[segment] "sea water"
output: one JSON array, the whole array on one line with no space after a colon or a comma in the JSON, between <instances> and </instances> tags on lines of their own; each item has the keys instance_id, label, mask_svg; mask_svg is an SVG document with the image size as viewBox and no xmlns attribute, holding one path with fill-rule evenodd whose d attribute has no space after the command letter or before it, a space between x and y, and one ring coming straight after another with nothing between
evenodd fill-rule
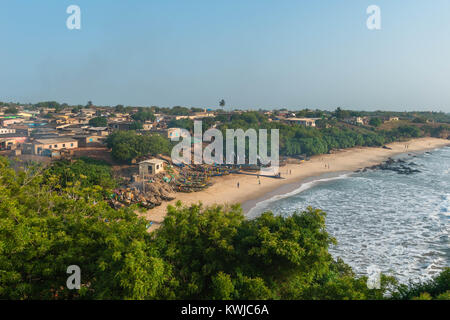
<instances>
[{"instance_id":1,"label":"sea water","mask_svg":"<svg viewBox=\"0 0 450 320\"><path fill-rule=\"evenodd\" d=\"M394 276L401 282L406 283L410 280L415 282L427 280L440 272L444 267L450 267L450 147L446 147L426 153L396 156L421 172L409 175L399 174L393 171L373 170L357 173L347 173L332 177L324 177L303 184L295 190L289 193L275 196L259 203L246 214L250 218L258 216L261 212L270 211L280 215L287 216L297 211L301 211L310 206L321 209L327 213L326 224L328 231L339 243L330 247L330 252L335 258L340 257L359 275L367 275L368 270L374 267L386 274Z\"/></svg>"}]
</instances>

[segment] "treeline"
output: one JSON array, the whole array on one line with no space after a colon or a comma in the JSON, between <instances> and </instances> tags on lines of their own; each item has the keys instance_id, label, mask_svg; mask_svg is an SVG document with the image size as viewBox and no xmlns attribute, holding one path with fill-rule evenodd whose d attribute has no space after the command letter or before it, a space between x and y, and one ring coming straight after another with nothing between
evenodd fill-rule
<instances>
[{"instance_id":1,"label":"treeline","mask_svg":"<svg viewBox=\"0 0 450 320\"><path fill-rule=\"evenodd\" d=\"M278 129L280 140L280 155L284 156L313 155L328 153L332 150L362 146L382 146L388 143L426 136L441 137L447 137L450 130L447 125L433 126L427 125L402 124L389 130L376 129L380 123L380 118L373 118L372 126L350 126L339 122L335 119L328 120L324 119L317 120L317 128L298 125L291 125L268 120L267 116L259 112L247 112L240 114L219 114L213 118L206 118L202 120L202 126L203 132L215 125L222 131L224 138L227 129L241 129L245 131L251 128L256 130L268 129L270 143L270 129ZM148 153L155 154L162 153L169 154L173 144L164 138L151 138L147 136L141 136L135 133L114 133L108 140L108 146L112 149L114 158L121 161L129 161L135 157ZM168 124L168 128L182 128L194 132L194 121L190 119L172 119ZM154 117L152 111L140 111L132 116L137 121L132 129L137 130L142 127L141 122ZM160 141L162 146L157 146ZM158 143L152 143L156 139ZM248 141L246 147L248 150Z\"/></svg>"},{"instance_id":2,"label":"treeline","mask_svg":"<svg viewBox=\"0 0 450 320\"><path fill-rule=\"evenodd\" d=\"M247 112L240 114L220 114L214 118L207 118L202 121L202 128L204 132L215 124L219 124L218 128L222 131L224 138L226 134L226 129L241 129L245 131L251 128L256 130L263 129L268 129L270 144L270 129L279 129L280 145L280 155L284 156L313 155L328 153L332 150L362 146L381 146L391 142L430 135L436 137L440 137L442 133L448 132L448 127L444 125L437 127L429 126L401 125L390 130L377 130L372 127L361 127L340 125L335 121L319 120L319 124L322 128L307 127L300 125L290 125L277 122L270 122L265 115L257 112ZM157 135L139 135L134 132L115 132L107 140L108 147L112 149L113 158L126 162L139 156L158 153L169 154L173 145L168 139ZM168 128L183 128L192 132L194 128L194 121L190 119L173 119L168 124ZM248 140L246 146L248 150Z\"/></svg>"},{"instance_id":3,"label":"treeline","mask_svg":"<svg viewBox=\"0 0 450 320\"><path fill-rule=\"evenodd\" d=\"M256 112L247 112L240 115L236 115L228 116L224 115L219 119L223 124L219 127L225 132L226 129L241 129L245 130L252 128L256 130L263 129L279 129L280 145L280 154L285 156L306 155L314 155L328 153L330 150L348 148L358 146L381 146L387 143L404 139L421 137L424 133L416 126L410 125L403 125L391 130L372 130L358 127L352 128L334 125L328 128L324 124L324 128L320 129L298 125L290 125L277 122L269 122L265 116Z\"/></svg>"},{"instance_id":4,"label":"treeline","mask_svg":"<svg viewBox=\"0 0 450 320\"><path fill-rule=\"evenodd\" d=\"M333 259L327 248L336 241L325 231L325 212L311 208L284 218L267 212L254 220L246 220L239 205L227 207L194 205L187 207L178 204L169 208L167 216L159 229L151 233L147 230L148 222L140 218L129 208L114 210L101 200L102 188L93 181L86 184L68 183L71 176L58 168L29 167L15 172L5 158L0 158L0 299L263 299L385 299L389 297L399 299L450 299L449 268L432 281L412 286L401 286L391 277L382 275L380 289L367 289L367 277L357 277L343 261ZM70 290L66 287L67 267L75 264L81 268L81 290ZM76 174L77 167L69 170ZM79 164L82 171L84 164Z\"/></svg>"}]
</instances>

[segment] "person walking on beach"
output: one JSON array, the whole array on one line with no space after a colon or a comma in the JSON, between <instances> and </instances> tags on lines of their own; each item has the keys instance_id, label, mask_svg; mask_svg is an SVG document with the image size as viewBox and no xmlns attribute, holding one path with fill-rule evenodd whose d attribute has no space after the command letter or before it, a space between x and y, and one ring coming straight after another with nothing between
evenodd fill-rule
<instances>
[{"instance_id":1,"label":"person walking on beach","mask_svg":"<svg viewBox=\"0 0 450 320\"><path fill-rule=\"evenodd\" d=\"M237 187L238 189L240 185L238 181L237 183Z\"/></svg>"}]
</instances>

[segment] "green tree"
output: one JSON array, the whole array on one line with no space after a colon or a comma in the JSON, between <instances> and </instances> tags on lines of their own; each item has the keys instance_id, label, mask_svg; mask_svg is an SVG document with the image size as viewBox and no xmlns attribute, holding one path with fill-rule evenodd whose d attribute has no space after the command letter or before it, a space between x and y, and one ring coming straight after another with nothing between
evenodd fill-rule
<instances>
[{"instance_id":1,"label":"green tree","mask_svg":"<svg viewBox=\"0 0 450 320\"><path fill-rule=\"evenodd\" d=\"M190 119L186 118L184 119L180 119L178 120L174 119L170 120L170 121L167 126L170 128L181 128L185 129L189 131L192 131L194 127L194 121Z\"/></svg>"},{"instance_id":2,"label":"green tree","mask_svg":"<svg viewBox=\"0 0 450 320\"><path fill-rule=\"evenodd\" d=\"M350 117L350 113L346 110L342 110L339 106L335 111L334 114L336 118L340 120Z\"/></svg>"},{"instance_id":3,"label":"green tree","mask_svg":"<svg viewBox=\"0 0 450 320\"><path fill-rule=\"evenodd\" d=\"M334 260L327 248L336 241L327 233L325 226L326 215L323 211L310 208L287 217L276 216L269 212L251 220L245 218L239 205L205 207L200 204L184 207L180 202L168 208L168 213L160 228L151 233L147 232L148 221L138 217L130 208L114 210L101 198L104 190L102 183L104 168L98 168L98 172L83 179L83 172L103 163L86 159L74 163L59 162L48 168L21 163L22 167L14 170L7 159L0 157L0 299L246 299L445 299L450 299L450 269L446 269L437 277L427 282L399 286L393 278L382 275L380 289L367 289L367 277L356 277L351 268L340 259ZM67 269L71 264L81 267L81 290L66 289Z\"/></svg>"},{"instance_id":4,"label":"green tree","mask_svg":"<svg viewBox=\"0 0 450 320\"><path fill-rule=\"evenodd\" d=\"M108 123L107 122L107 118L105 117L96 117L89 120L89 125L90 125L94 127L107 127Z\"/></svg>"},{"instance_id":5,"label":"green tree","mask_svg":"<svg viewBox=\"0 0 450 320\"><path fill-rule=\"evenodd\" d=\"M128 162L137 157L145 155L169 154L171 150L171 144L169 140L158 134L153 134L139 135L134 131L117 131L108 136L106 142L108 147L112 149L112 156L117 160L124 162Z\"/></svg>"},{"instance_id":6,"label":"green tree","mask_svg":"<svg viewBox=\"0 0 450 320\"><path fill-rule=\"evenodd\" d=\"M428 281L415 283L411 282L408 284L399 285L396 289L392 296L393 299L404 300L419 299L423 299L428 300L435 299L450 300L450 268L446 268L445 270L438 275L432 279Z\"/></svg>"},{"instance_id":7,"label":"green tree","mask_svg":"<svg viewBox=\"0 0 450 320\"><path fill-rule=\"evenodd\" d=\"M132 122L130 126L130 130L139 130L143 129L143 125L142 122L137 121L133 121L135 122Z\"/></svg>"},{"instance_id":8,"label":"green tree","mask_svg":"<svg viewBox=\"0 0 450 320\"><path fill-rule=\"evenodd\" d=\"M204 208L199 204L184 208L179 202L175 207L169 206L167 216L162 226L155 234L155 241L162 258L173 267L173 275L176 279L175 296L184 299L205 299L213 297L223 299L260 299L281 298L293 295L292 291L297 291L304 286L309 286L328 274L333 259L326 248L335 241L324 230L325 214L319 210L309 209L305 212L286 218L267 213L253 220L245 220L240 206L227 207L215 206Z\"/></svg>"},{"instance_id":9,"label":"green tree","mask_svg":"<svg viewBox=\"0 0 450 320\"><path fill-rule=\"evenodd\" d=\"M124 106L119 104L120 105L116 105L114 109L115 112L118 113L124 113L125 111L125 110Z\"/></svg>"},{"instance_id":10,"label":"green tree","mask_svg":"<svg viewBox=\"0 0 450 320\"><path fill-rule=\"evenodd\" d=\"M150 235L146 231L146 221L139 218L129 209L115 210L102 201L97 201L92 198L93 189L86 189L76 185L57 192L51 183L43 184L39 169L15 172L4 158L0 158L0 299L154 299L165 295L167 284L163 286L170 276L170 267L157 254L151 243ZM67 275L66 270L69 265L78 265L81 269L81 290L69 290L66 286Z\"/></svg>"},{"instance_id":11,"label":"green tree","mask_svg":"<svg viewBox=\"0 0 450 320\"><path fill-rule=\"evenodd\" d=\"M131 116L133 120L142 122L149 121L154 121L155 119L155 115L150 110L146 111L142 110L139 110L138 112L132 115Z\"/></svg>"},{"instance_id":12,"label":"green tree","mask_svg":"<svg viewBox=\"0 0 450 320\"><path fill-rule=\"evenodd\" d=\"M14 106L11 106L7 108L4 112L6 114L16 114L18 113L18 109Z\"/></svg>"},{"instance_id":13,"label":"green tree","mask_svg":"<svg viewBox=\"0 0 450 320\"><path fill-rule=\"evenodd\" d=\"M105 162L88 158L81 158L73 162L65 160L62 160L54 162L48 167L44 174L44 181L46 182L57 177L59 189L64 189L77 183L84 188L98 186L108 193L117 186L117 183L113 177L110 165Z\"/></svg>"},{"instance_id":14,"label":"green tree","mask_svg":"<svg viewBox=\"0 0 450 320\"><path fill-rule=\"evenodd\" d=\"M378 127L382 124L382 122L380 118L374 117L376 118L371 118L369 121L369 123L371 126Z\"/></svg>"}]
</instances>

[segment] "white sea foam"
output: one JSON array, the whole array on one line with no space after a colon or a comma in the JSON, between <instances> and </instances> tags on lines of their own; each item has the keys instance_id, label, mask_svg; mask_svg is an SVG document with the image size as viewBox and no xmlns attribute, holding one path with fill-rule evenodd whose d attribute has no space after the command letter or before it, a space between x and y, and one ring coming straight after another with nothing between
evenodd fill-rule
<instances>
[{"instance_id":1,"label":"white sea foam","mask_svg":"<svg viewBox=\"0 0 450 320\"><path fill-rule=\"evenodd\" d=\"M246 215L247 218L254 218L263 213L266 208L272 203L278 201L282 199L288 198L298 194L313 187L320 183L346 178L350 176L350 173L345 173L335 177L326 178L322 178L301 184L300 187L288 193L276 195L270 198L261 201L257 203L254 207L250 209Z\"/></svg>"},{"instance_id":2,"label":"white sea foam","mask_svg":"<svg viewBox=\"0 0 450 320\"><path fill-rule=\"evenodd\" d=\"M367 267L374 265L379 267L383 273L392 275L402 282L426 280L440 272L445 267L450 267L450 192L450 180L447 174L450 163L450 147L427 154L419 155L412 160L421 172L413 175L402 175L388 171L369 171L364 173L346 174L330 178L324 178L302 184L300 187L286 194L275 196L260 202L248 213L249 217L254 218L264 211L272 211L276 214L287 215L303 210L308 206L319 208L327 212L326 224L328 232L337 239L339 245L330 247L330 253L335 257L340 257L351 266L358 275L366 275Z\"/></svg>"}]
</instances>

